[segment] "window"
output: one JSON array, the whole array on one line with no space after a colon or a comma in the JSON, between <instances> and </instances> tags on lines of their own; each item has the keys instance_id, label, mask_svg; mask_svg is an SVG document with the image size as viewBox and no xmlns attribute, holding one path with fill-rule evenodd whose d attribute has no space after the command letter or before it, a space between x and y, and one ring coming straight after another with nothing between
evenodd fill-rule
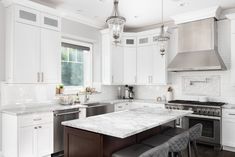
<instances>
[{"instance_id":1,"label":"window","mask_svg":"<svg viewBox=\"0 0 235 157\"><path fill-rule=\"evenodd\" d=\"M62 82L65 86L76 87L80 87L91 86L91 82L92 78L91 79L92 68L91 70L92 64L91 54L92 52L92 45L90 44L68 40L63 40L62 45L61 59L62 61L62 72Z\"/></svg>"}]
</instances>

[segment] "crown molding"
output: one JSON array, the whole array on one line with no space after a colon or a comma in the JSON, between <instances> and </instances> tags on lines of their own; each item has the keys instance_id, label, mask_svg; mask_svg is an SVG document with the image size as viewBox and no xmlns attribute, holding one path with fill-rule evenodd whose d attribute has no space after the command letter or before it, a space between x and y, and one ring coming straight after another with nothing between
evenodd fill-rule
<instances>
[{"instance_id":1,"label":"crown molding","mask_svg":"<svg viewBox=\"0 0 235 157\"><path fill-rule=\"evenodd\" d=\"M229 14L225 15L228 19L233 20L235 20L235 13L231 13L233 14Z\"/></svg>"},{"instance_id":2,"label":"crown molding","mask_svg":"<svg viewBox=\"0 0 235 157\"><path fill-rule=\"evenodd\" d=\"M177 24L178 24L190 22L204 19L209 18L216 17L214 18L219 19L219 17L221 13L221 8L219 6L215 6L213 7L207 8L195 11L183 13L183 14L176 15L171 17L174 21L176 25Z\"/></svg>"},{"instance_id":3,"label":"crown molding","mask_svg":"<svg viewBox=\"0 0 235 157\"><path fill-rule=\"evenodd\" d=\"M61 17L69 20L83 24L99 29L103 29L105 24L105 23L100 22L96 21L93 19L85 17L81 15L66 11L67 10L60 10L59 8L61 15Z\"/></svg>"}]
</instances>

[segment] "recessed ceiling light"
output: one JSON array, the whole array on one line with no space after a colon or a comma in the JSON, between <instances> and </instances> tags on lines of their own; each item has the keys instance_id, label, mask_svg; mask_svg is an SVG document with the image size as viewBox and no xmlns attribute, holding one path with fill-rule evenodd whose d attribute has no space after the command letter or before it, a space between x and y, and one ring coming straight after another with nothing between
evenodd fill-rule
<instances>
[{"instance_id":1,"label":"recessed ceiling light","mask_svg":"<svg viewBox=\"0 0 235 157\"><path fill-rule=\"evenodd\" d=\"M77 9L79 10L75 10L79 13L83 12L83 10L81 9Z\"/></svg>"},{"instance_id":2,"label":"recessed ceiling light","mask_svg":"<svg viewBox=\"0 0 235 157\"><path fill-rule=\"evenodd\" d=\"M187 2L181 2L180 1L179 6L182 7L188 6L189 3Z\"/></svg>"}]
</instances>

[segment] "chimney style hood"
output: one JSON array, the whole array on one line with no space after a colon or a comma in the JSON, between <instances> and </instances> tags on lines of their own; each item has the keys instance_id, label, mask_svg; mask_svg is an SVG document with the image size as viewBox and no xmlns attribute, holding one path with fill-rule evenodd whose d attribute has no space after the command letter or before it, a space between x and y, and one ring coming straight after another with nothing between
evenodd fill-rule
<instances>
[{"instance_id":1,"label":"chimney style hood","mask_svg":"<svg viewBox=\"0 0 235 157\"><path fill-rule=\"evenodd\" d=\"M182 24L178 25L178 52L176 56L168 66L168 71L178 72L183 71L199 71L226 70L226 67L221 57L218 52L217 42L217 25L214 18L210 18L206 19Z\"/></svg>"}]
</instances>

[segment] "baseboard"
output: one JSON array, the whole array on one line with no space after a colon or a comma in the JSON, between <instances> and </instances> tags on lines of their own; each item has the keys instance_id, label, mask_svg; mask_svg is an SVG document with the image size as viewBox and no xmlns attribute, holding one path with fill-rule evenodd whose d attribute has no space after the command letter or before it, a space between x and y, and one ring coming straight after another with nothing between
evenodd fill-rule
<instances>
[{"instance_id":1,"label":"baseboard","mask_svg":"<svg viewBox=\"0 0 235 157\"><path fill-rule=\"evenodd\" d=\"M223 150L234 152L235 152L235 147L223 146Z\"/></svg>"}]
</instances>

